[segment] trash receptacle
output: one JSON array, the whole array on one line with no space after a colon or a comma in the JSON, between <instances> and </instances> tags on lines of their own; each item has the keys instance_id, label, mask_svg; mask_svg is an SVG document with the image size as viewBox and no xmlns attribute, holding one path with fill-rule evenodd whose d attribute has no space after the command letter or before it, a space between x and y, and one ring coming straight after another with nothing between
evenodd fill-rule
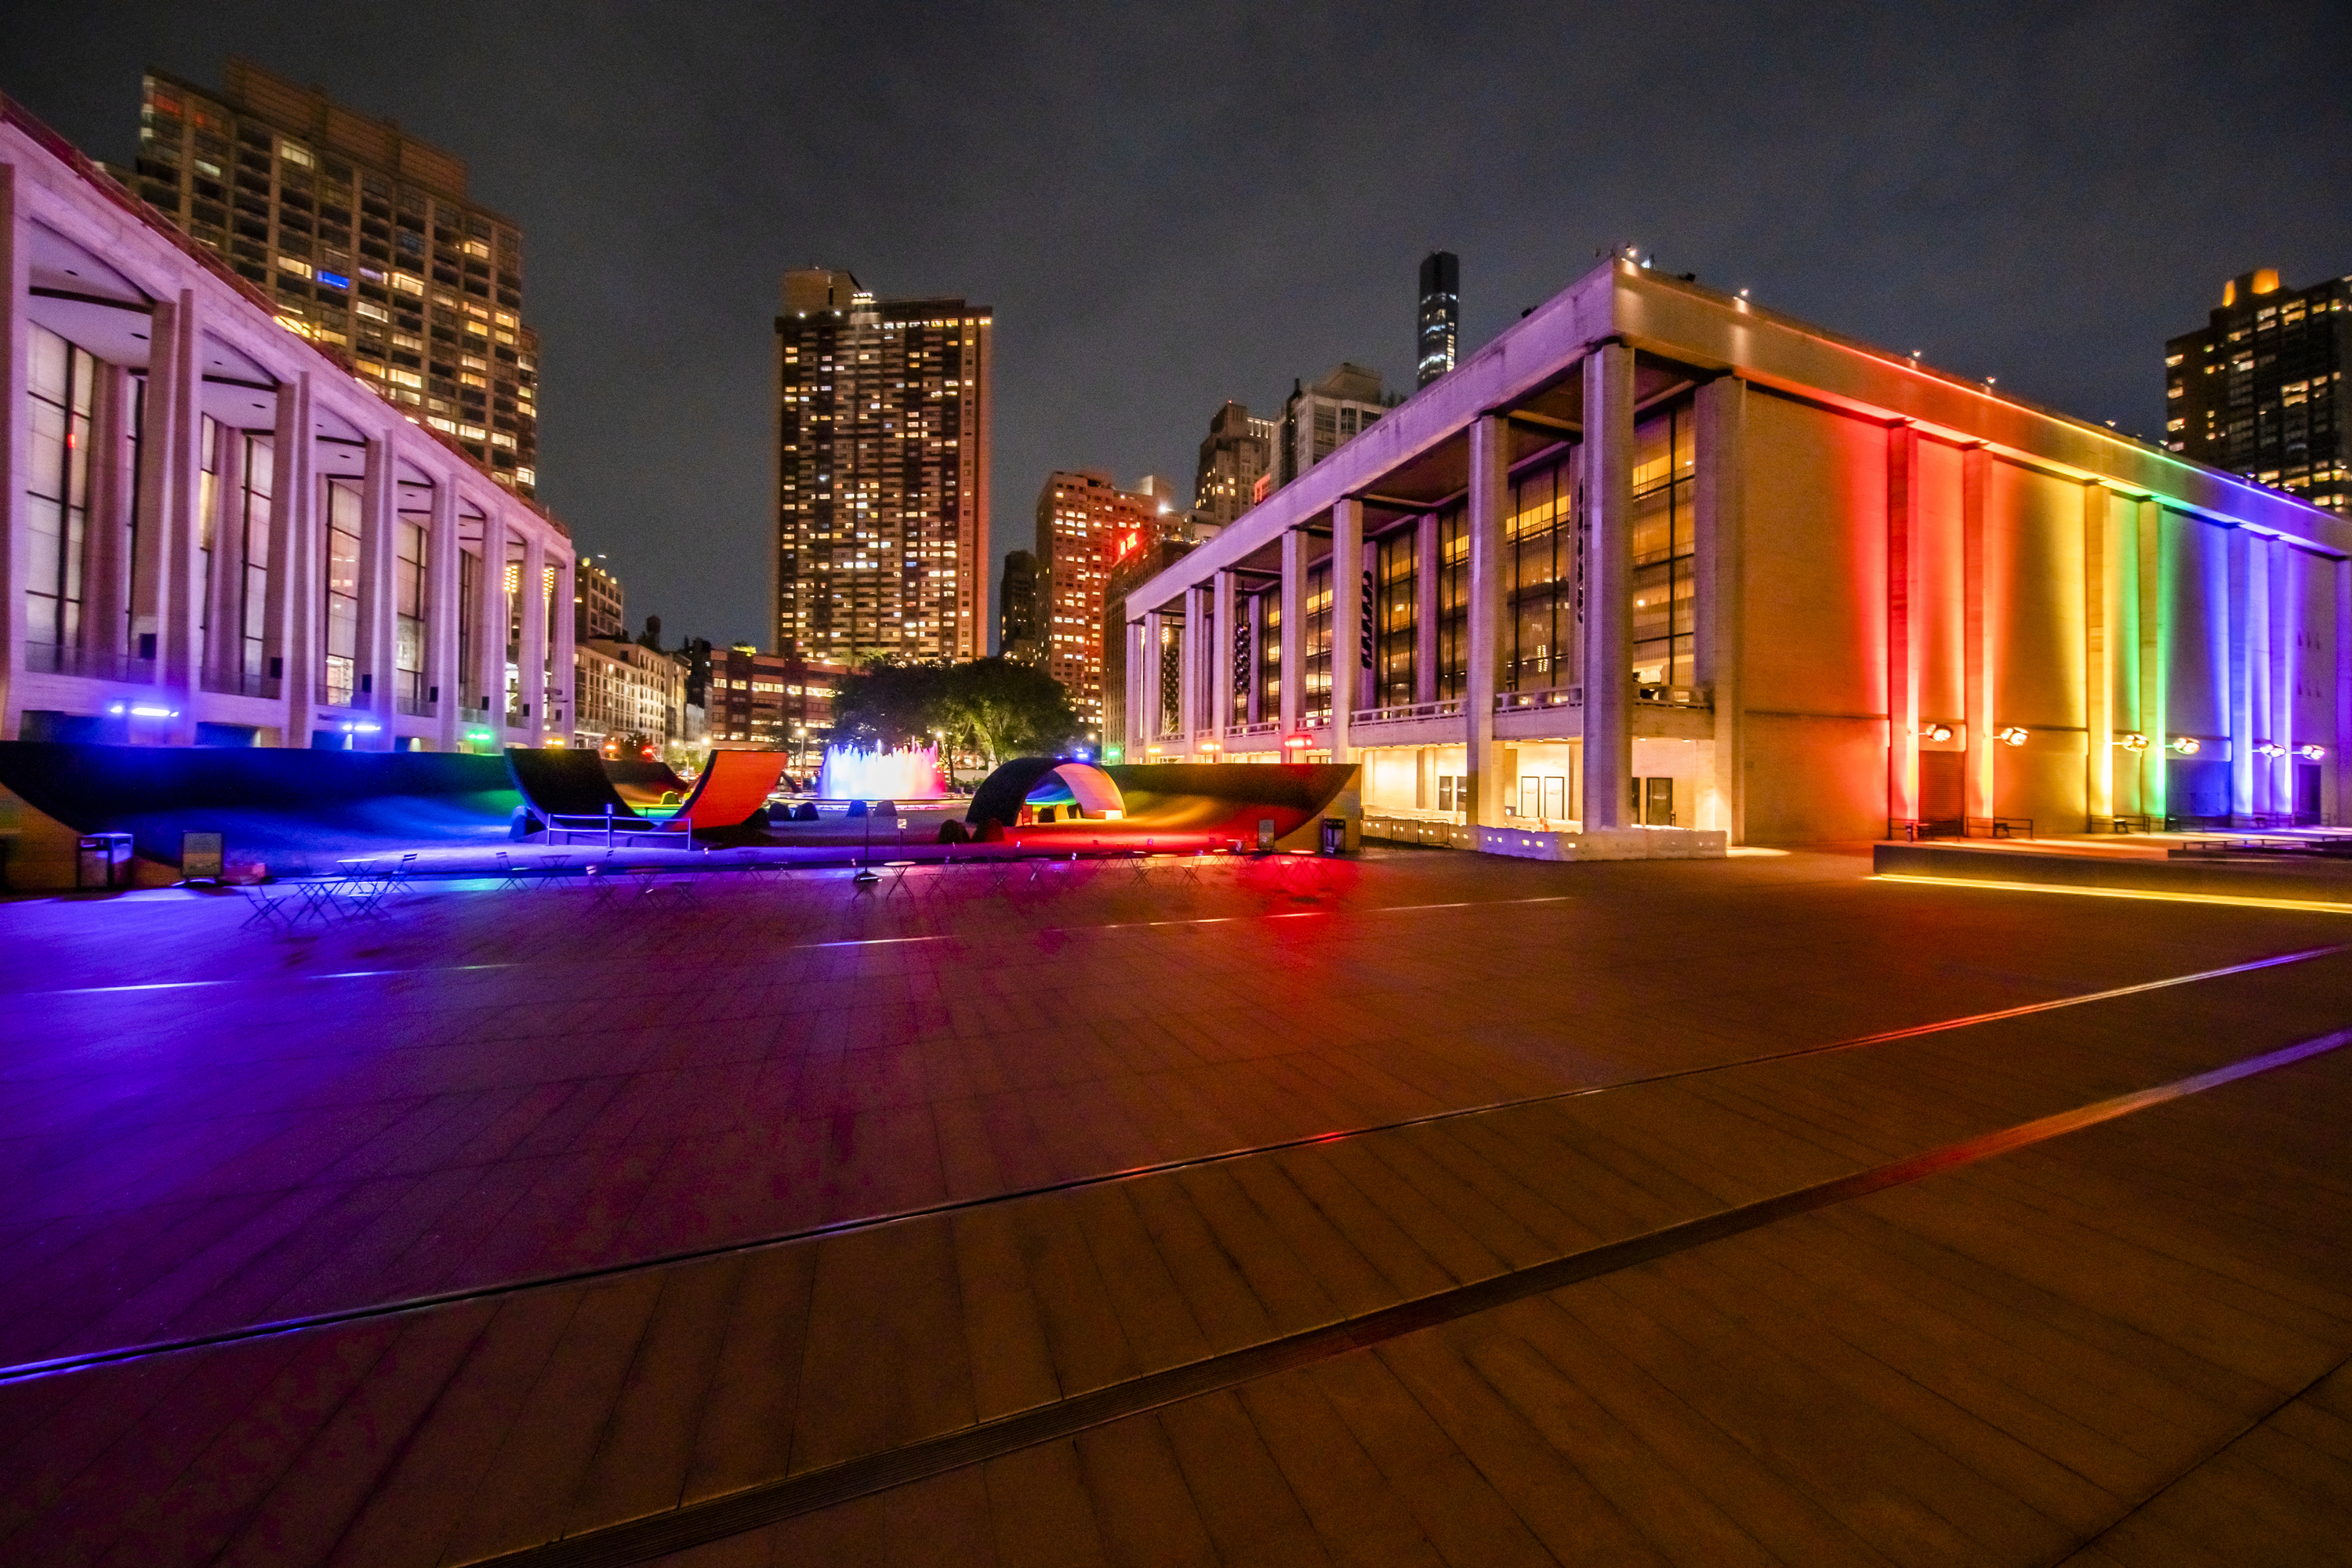
<instances>
[{"instance_id":1,"label":"trash receptacle","mask_svg":"<svg viewBox=\"0 0 2352 1568\"><path fill-rule=\"evenodd\" d=\"M1325 856L1336 856L1344 853L1346 839L1346 822L1344 818L1327 817L1321 820L1319 853Z\"/></svg>"},{"instance_id":2,"label":"trash receptacle","mask_svg":"<svg viewBox=\"0 0 2352 1568\"><path fill-rule=\"evenodd\" d=\"M82 836L78 840L76 886L79 890L102 890L131 887L132 880L132 836L128 833L110 832Z\"/></svg>"}]
</instances>

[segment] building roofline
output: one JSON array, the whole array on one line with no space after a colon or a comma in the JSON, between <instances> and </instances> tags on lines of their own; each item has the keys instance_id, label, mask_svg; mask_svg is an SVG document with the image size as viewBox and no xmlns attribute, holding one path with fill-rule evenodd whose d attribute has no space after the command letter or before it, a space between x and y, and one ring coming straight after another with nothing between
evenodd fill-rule
<instances>
[{"instance_id":1,"label":"building roofline","mask_svg":"<svg viewBox=\"0 0 2352 1568\"><path fill-rule=\"evenodd\" d=\"M167 241L181 253L274 321L278 321L275 302L215 253L195 242L151 205L125 188L86 154L12 97L0 92L0 123L11 126L60 162L84 184ZM540 517L568 541L573 536L567 525L536 500L522 496L497 479L494 469L465 450L454 437L409 415L406 409L357 374L321 344L289 330L285 337L322 362L348 384L372 396L488 482L499 495Z\"/></svg>"}]
</instances>

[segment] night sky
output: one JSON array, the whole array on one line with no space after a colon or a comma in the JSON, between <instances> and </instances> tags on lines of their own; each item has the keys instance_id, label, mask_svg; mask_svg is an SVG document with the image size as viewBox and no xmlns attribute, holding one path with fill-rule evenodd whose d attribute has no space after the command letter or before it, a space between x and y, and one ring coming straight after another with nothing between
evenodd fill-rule
<instances>
[{"instance_id":1,"label":"night sky","mask_svg":"<svg viewBox=\"0 0 2352 1568\"><path fill-rule=\"evenodd\" d=\"M779 271L813 262L848 268L879 295L956 293L996 310L993 555L1029 543L1038 482L1055 466L1191 479L1197 442L1223 398L1270 411L1292 384L1352 357L1410 389L1415 265L1431 247L1461 254L1466 352L1580 275L1613 242L1766 304L2129 431L2160 431L2163 340L2201 324L2227 276L2268 264L2296 286L2352 268L2352 5L1036 5L24 4L0 4L0 87L95 156L131 157L142 67L212 83L236 51L465 156L475 196L523 226L526 315L543 337L541 497L623 575L632 620L658 613L668 634L760 639L767 622L769 353Z\"/></svg>"}]
</instances>

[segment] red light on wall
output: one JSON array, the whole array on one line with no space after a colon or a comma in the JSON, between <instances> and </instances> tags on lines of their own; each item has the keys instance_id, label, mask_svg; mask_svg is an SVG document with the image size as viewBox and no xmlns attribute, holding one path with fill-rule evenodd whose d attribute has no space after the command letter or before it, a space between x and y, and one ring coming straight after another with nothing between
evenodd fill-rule
<instances>
[{"instance_id":1,"label":"red light on wall","mask_svg":"<svg viewBox=\"0 0 2352 1568\"><path fill-rule=\"evenodd\" d=\"M1283 742L1285 749L1295 752L1300 752L1308 748L1311 743L1310 736L1301 731L1286 737Z\"/></svg>"}]
</instances>

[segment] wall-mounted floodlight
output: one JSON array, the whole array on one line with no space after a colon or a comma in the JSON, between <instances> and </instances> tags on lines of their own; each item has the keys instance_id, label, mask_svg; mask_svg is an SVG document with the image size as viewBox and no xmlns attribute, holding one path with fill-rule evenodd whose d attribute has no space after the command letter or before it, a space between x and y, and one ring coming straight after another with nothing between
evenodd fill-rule
<instances>
[{"instance_id":1,"label":"wall-mounted floodlight","mask_svg":"<svg viewBox=\"0 0 2352 1568\"><path fill-rule=\"evenodd\" d=\"M1997 737L2002 743L2014 747L2022 746L2029 738L2031 732L2022 727L2011 726L2000 731Z\"/></svg>"},{"instance_id":2,"label":"wall-mounted floodlight","mask_svg":"<svg viewBox=\"0 0 2352 1568\"><path fill-rule=\"evenodd\" d=\"M2191 756L2197 754L2201 749L2201 742L2192 736L2178 736L2168 742L2169 749L2183 756Z\"/></svg>"},{"instance_id":3,"label":"wall-mounted floodlight","mask_svg":"<svg viewBox=\"0 0 2352 1568\"><path fill-rule=\"evenodd\" d=\"M2144 752L2148 747L2149 743L2148 738L2144 734L2137 732L2130 732L2116 740L2113 743L2135 753Z\"/></svg>"},{"instance_id":4,"label":"wall-mounted floodlight","mask_svg":"<svg viewBox=\"0 0 2352 1568\"><path fill-rule=\"evenodd\" d=\"M2316 743L2306 743L2297 748L2297 754L2306 760L2315 762L2320 761L2325 757L2326 752L2324 747Z\"/></svg>"},{"instance_id":5,"label":"wall-mounted floodlight","mask_svg":"<svg viewBox=\"0 0 2352 1568\"><path fill-rule=\"evenodd\" d=\"M2267 741L2258 743L2254 748L2256 754L2269 758L2277 758L2286 755L2286 748L2274 742Z\"/></svg>"}]
</instances>

